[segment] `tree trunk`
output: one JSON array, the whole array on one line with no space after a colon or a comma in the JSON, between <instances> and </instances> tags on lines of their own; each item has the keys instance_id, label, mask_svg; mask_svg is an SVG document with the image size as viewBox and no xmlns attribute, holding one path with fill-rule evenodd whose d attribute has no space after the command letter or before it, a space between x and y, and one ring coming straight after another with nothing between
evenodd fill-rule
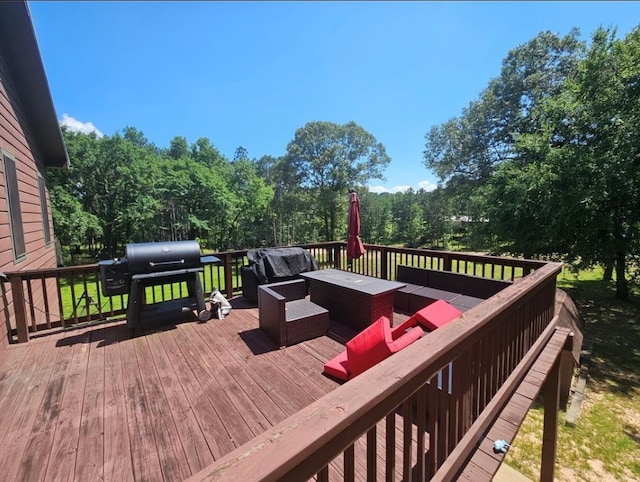
<instances>
[{"instance_id":1,"label":"tree trunk","mask_svg":"<svg viewBox=\"0 0 640 482\"><path fill-rule=\"evenodd\" d=\"M616 261L615 265L616 269L616 297L622 300L628 300L629 290L628 285L625 274L626 270L625 269L625 253L619 250L616 254Z\"/></svg>"},{"instance_id":2,"label":"tree trunk","mask_svg":"<svg viewBox=\"0 0 640 482\"><path fill-rule=\"evenodd\" d=\"M605 264L605 267L603 277L603 281L611 281L613 278L613 273L615 265L615 263L611 261Z\"/></svg>"}]
</instances>

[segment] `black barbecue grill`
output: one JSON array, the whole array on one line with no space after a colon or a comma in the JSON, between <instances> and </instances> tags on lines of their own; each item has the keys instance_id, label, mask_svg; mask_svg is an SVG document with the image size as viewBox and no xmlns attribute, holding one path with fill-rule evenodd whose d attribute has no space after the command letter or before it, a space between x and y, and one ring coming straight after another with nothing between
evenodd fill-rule
<instances>
[{"instance_id":1,"label":"black barbecue grill","mask_svg":"<svg viewBox=\"0 0 640 482\"><path fill-rule=\"evenodd\" d=\"M126 244L126 258L102 261L99 262L103 295L108 296L129 294L127 309L127 326L138 329L141 325L140 317L143 303L143 294L146 287L186 281L189 297L195 303L199 320L204 321L209 319L211 314L206 307L199 274L204 271L203 265L219 262L219 258L212 256L201 256L199 243L195 240L183 241Z\"/></svg>"}]
</instances>

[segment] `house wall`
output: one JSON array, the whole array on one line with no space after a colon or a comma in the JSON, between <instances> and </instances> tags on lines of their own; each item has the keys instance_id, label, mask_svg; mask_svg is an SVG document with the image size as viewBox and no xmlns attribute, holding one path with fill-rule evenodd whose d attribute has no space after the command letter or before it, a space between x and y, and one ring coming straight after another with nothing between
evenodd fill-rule
<instances>
[{"instance_id":1,"label":"house wall","mask_svg":"<svg viewBox=\"0 0 640 482\"><path fill-rule=\"evenodd\" d=\"M56 267L56 255L48 191L46 191L47 219L51 235L51 241L48 246L45 242L39 190L38 172L46 179L45 161L40 154L29 127L28 119L21 105L16 87L12 81L9 67L0 44L0 151L11 154L15 160L26 250L26 256L16 260L13 252L9 219L4 163L0 154L0 271L4 272L51 268ZM11 327L15 328L13 317L12 298L9 285L5 282L4 299L0 303L4 308L0 313L0 347L4 347L8 344L7 327L7 315ZM34 305L42 306L43 291L40 286L34 294ZM55 291L55 282L51 287Z\"/></svg>"}]
</instances>

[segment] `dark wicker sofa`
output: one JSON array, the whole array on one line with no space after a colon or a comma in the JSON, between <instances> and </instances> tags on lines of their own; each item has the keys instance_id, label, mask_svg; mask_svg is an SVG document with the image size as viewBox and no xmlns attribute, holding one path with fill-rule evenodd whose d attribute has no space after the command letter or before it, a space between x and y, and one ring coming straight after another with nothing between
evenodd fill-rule
<instances>
[{"instance_id":1,"label":"dark wicker sofa","mask_svg":"<svg viewBox=\"0 0 640 482\"><path fill-rule=\"evenodd\" d=\"M405 283L405 287L395 292L394 297L394 309L399 312L411 314L439 299L443 299L463 312L466 311L511 285L510 281L497 280L453 272L414 267L403 265L397 265L396 280Z\"/></svg>"}]
</instances>

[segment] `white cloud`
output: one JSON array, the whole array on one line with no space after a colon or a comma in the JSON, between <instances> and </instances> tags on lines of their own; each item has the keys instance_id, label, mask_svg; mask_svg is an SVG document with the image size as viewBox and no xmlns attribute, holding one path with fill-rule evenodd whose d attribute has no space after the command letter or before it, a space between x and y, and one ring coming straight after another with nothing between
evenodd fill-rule
<instances>
[{"instance_id":1,"label":"white cloud","mask_svg":"<svg viewBox=\"0 0 640 482\"><path fill-rule=\"evenodd\" d=\"M369 192L378 193L378 194L386 192L390 193L405 192L412 187L414 190L423 189L428 192L436 189L437 185L427 180L419 182L417 188L412 186L406 185L401 185L395 186L391 188L387 188L383 186L375 186L369 185Z\"/></svg>"},{"instance_id":2,"label":"white cloud","mask_svg":"<svg viewBox=\"0 0 640 482\"><path fill-rule=\"evenodd\" d=\"M95 131L97 137L102 137L105 135L96 128L92 122L82 122L64 113L60 122L60 126L66 126L69 131L74 132L79 132L87 134Z\"/></svg>"},{"instance_id":3,"label":"white cloud","mask_svg":"<svg viewBox=\"0 0 640 482\"><path fill-rule=\"evenodd\" d=\"M371 192L379 194L385 192L389 192L385 187L381 186L368 186L369 192Z\"/></svg>"},{"instance_id":4,"label":"white cloud","mask_svg":"<svg viewBox=\"0 0 640 482\"><path fill-rule=\"evenodd\" d=\"M435 184L427 180L425 180L418 183L419 188L423 189L428 192L435 190L437 188L437 184Z\"/></svg>"}]
</instances>

